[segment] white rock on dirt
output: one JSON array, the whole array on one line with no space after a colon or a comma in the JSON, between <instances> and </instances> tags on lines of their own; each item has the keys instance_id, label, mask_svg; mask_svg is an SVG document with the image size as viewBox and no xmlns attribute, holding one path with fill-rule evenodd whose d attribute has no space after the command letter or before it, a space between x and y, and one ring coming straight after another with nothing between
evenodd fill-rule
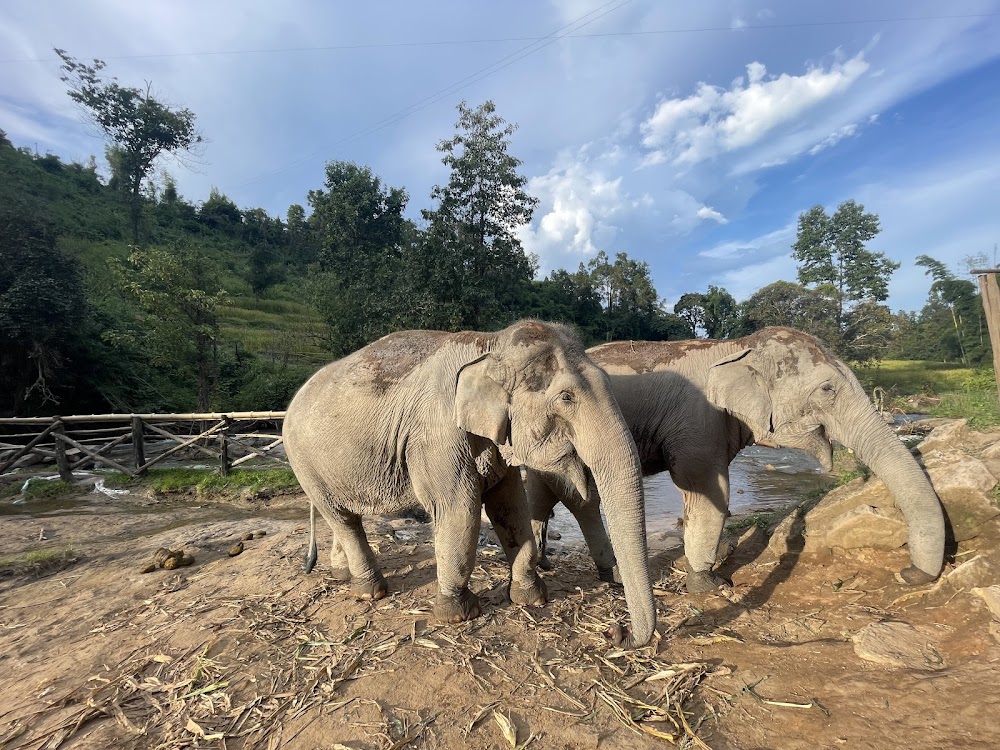
<instances>
[{"instance_id":1,"label":"white rock on dirt","mask_svg":"<svg viewBox=\"0 0 1000 750\"><path fill-rule=\"evenodd\" d=\"M841 547L847 549L870 547L882 549L896 549L907 543L908 531L905 521L889 515L872 506L862 505L838 516L832 520L825 536L825 545L832 547Z\"/></svg>"},{"instance_id":2,"label":"white rock on dirt","mask_svg":"<svg viewBox=\"0 0 1000 750\"><path fill-rule=\"evenodd\" d=\"M1000 578L1000 572L997 565L984 555L978 555L961 564L947 574L941 583L955 589L971 590L977 588L993 586Z\"/></svg>"},{"instance_id":3,"label":"white rock on dirt","mask_svg":"<svg viewBox=\"0 0 1000 750\"><path fill-rule=\"evenodd\" d=\"M935 641L935 631L927 626L916 626L903 622L878 622L866 626L853 637L855 653L864 660L893 667L936 671L942 669L946 666Z\"/></svg>"},{"instance_id":4,"label":"white rock on dirt","mask_svg":"<svg viewBox=\"0 0 1000 750\"><path fill-rule=\"evenodd\" d=\"M951 491L973 489L989 493L997 484L997 479L989 470L982 461L959 451L945 451L935 450L922 454L925 468L935 490L939 495L946 494Z\"/></svg>"},{"instance_id":5,"label":"white rock on dirt","mask_svg":"<svg viewBox=\"0 0 1000 750\"><path fill-rule=\"evenodd\" d=\"M1000 585L992 585L987 587L975 587L970 590L972 594L982 599L992 614L996 618L1000 618Z\"/></svg>"},{"instance_id":6,"label":"white rock on dirt","mask_svg":"<svg viewBox=\"0 0 1000 750\"><path fill-rule=\"evenodd\" d=\"M924 455L932 451L953 449L957 444L962 442L969 437L968 419L959 419L934 428L919 446L920 453Z\"/></svg>"}]
</instances>

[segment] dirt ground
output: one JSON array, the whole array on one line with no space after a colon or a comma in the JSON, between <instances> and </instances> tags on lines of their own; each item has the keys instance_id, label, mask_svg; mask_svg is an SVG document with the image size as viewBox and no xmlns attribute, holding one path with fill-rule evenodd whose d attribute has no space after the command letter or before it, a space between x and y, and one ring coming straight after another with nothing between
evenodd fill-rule
<instances>
[{"instance_id":1,"label":"dirt ground","mask_svg":"<svg viewBox=\"0 0 1000 750\"><path fill-rule=\"evenodd\" d=\"M652 561L659 611L658 637L651 646L627 654L615 650L601 634L625 610L621 590L597 582L589 560L573 550L555 557L557 569L544 574L551 601L540 609L515 608L505 598L506 572L494 547L481 546L472 586L484 600L484 616L459 626L437 625L431 614L435 569L428 526L407 518L370 520L368 528L390 586L391 596L377 603L356 601L342 585L325 578L329 534L322 534L320 563L310 576L302 572L308 518L303 497L288 494L262 503L221 506L193 497L111 499L91 494L56 508L1 518L3 555L34 549L71 549L70 559L60 571L0 579L0 748L373 748L646 748L671 746L746 750L815 748L1000 748L1000 650L986 606L965 591L944 599L927 586L915 593L894 581L893 573L905 565L905 552L762 556L759 531L747 532L724 568L736 583L732 594L687 595L674 565L679 549L656 551ZM909 622L930 634L926 669L877 665L857 657L851 636L880 620ZM192 552L195 564L173 571L139 572L161 546ZM226 552L247 531L265 531L234 558ZM958 552L961 560L976 551L974 540Z\"/></svg>"}]
</instances>

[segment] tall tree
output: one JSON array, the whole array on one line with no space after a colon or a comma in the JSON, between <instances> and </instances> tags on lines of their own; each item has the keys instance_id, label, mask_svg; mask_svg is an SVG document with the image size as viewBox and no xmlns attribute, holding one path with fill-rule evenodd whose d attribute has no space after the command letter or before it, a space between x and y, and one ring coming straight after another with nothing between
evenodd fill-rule
<instances>
[{"instance_id":1,"label":"tall tree","mask_svg":"<svg viewBox=\"0 0 1000 750\"><path fill-rule=\"evenodd\" d=\"M408 230L408 221L403 215L408 199L405 189L385 186L370 169L349 162L335 161L326 165L325 190L311 190L308 197L312 210L310 221L319 236L318 258L322 275L314 279L313 296L329 327L331 345L335 353L347 353L392 330L400 322L398 318L405 305L398 292L401 263ZM290 209L289 216L294 231L299 231L300 215Z\"/></svg>"},{"instance_id":2,"label":"tall tree","mask_svg":"<svg viewBox=\"0 0 1000 750\"><path fill-rule=\"evenodd\" d=\"M33 402L39 406L49 402L57 403L58 380L67 356L88 312L81 272L75 261L57 250L54 228L41 218L41 207L14 201L0 201L0 394L0 414L19 415Z\"/></svg>"},{"instance_id":3,"label":"tall tree","mask_svg":"<svg viewBox=\"0 0 1000 750\"><path fill-rule=\"evenodd\" d=\"M113 262L113 268L121 290L136 306L144 344L154 364L174 368L195 381L197 390L197 406L201 411L210 409L215 397L218 375L217 345L219 334L218 307L227 302L227 294L222 288L217 270L204 254L196 248L184 246L173 250L153 249L144 250L134 249L125 262Z\"/></svg>"},{"instance_id":4,"label":"tall tree","mask_svg":"<svg viewBox=\"0 0 1000 750\"><path fill-rule=\"evenodd\" d=\"M850 326L856 334L855 323L848 320L848 314L852 307L860 303L880 303L887 299L889 278L900 265L890 260L882 253L869 250L866 246L880 231L878 214L864 212L864 206L850 199L840 204L832 216L828 215L822 206L817 205L799 216L797 238L793 246L793 256L798 262L798 280L805 285L810 285L834 301L836 313L835 320L840 341L828 342L843 354L844 339ZM862 315L863 319L874 319L869 315Z\"/></svg>"},{"instance_id":5,"label":"tall tree","mask_svg":"<svg viewBox=\"0 0 1000 750\"><path fill-rule=\"evenodd\" d=\"M836 341L839 337L835 322L836 308L832 300L818 292L788 281L777 281L760 289L743 303L743 312L748 329L757 330L769 326L787 326L813 334L825 341Z\"/></svg>"},{"instance_id":6,"label":"tall tree","mask_svg":"<svg viewBox=\"0 0 1000 750\"><path fill-rule=\"evenodd\" d=\"M437 300L452 323L477 329L486 326L498 326L517 317L517 309L523 303L536 267L535 260L527 257L515 232L518 228L530 222L537 200L525 191L527 180L517 172L523 162L509 153L510 138L517 128L498 115L492 100L471 109L464 100L458 106L457 134L436 146L450 172L447 184L433 187L432 198L438 202L437 208L421 212L428 225L422 260L429 265L427 281L437 293Z\"/></svg>"},{"instance_id":7,"label":"tall tree","mask_svg":"<svg viewBox=\"0 0 1000 750\"><path fill-rule=\"evenodd\" d=\"M674 307L674 312L686 321L695 332L704 331L706 338L717 339L732 338L742 334L744 326L740 307L733 296L724 288L709 285L707 293L686 293L680 297Z\"/></svg>"},{"instance_id":8,"label":"tall tree","mask_svg":"<svg viewBox=\"0 0 1000 750\"><path fill-rule=\"evenodd\" d=\"M192 150L204 140L195 128L195 115L187 108L173 109L152 95L152 85L147 82L145 89L120 85L115 77L105 81L100 74L106 63L96 59L90 65L77 61L64 50L56 48L55 52L61 58L62 81L68 84L70 97L86 111L91 120L111 142L122 180L129 196L132 242L138 246L142 198L142 186L157 159L164 154L178 155Z\"/></svg>"},{"instance_id":9,"label":"tall tree","mask_svg":"<svg viewBox=\"0 0 1000 750\"><path fill-rule=\"evenodd\" d=\"M934 279L929 292L929 302L937 301L948 311L953 331L953 338L961 362L968 365L973 359L977 362L981 357L985 339L984 331L985 325L982 304L975 284L967 279L959 279L941 262L923 253L916 260L916 264L927 269L925 273Z\"/></svg>"}]
</instances>

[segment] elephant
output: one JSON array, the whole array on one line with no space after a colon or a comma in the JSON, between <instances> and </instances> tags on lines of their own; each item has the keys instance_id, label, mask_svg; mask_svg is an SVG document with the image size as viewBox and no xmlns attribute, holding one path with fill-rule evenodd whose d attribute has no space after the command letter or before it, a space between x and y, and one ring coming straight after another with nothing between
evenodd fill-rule
<instances>
[{"instance_id":1,"label":"elephant","mask_svg":"<svg viewBox=\"0 0 1000 750\"><path fill-rule=\"evenodd\" d=\"M631 626L613 625L608 633L618 646L633 648L649 642L656 622L646 543L643 487L637 451L604 372L588 358L577 335L565 326L524 319L496 333L404 331L391 334L319 370L295 393L284 418L283 437L287 457L310 502L311 529L306 571L316 562L315 513L318 509L336 536L331 561L335 576L350 583L356 596L379 600L388 590L362 527L361 515L391 513L419 504L432 518L437 574L436 617L450 623L478 617L482 608L467 584L473 570L483 506L496 532L511 568L508 593L512 603L544 605L547 593L535 569L538 561L520 466L533 467L568 485L582 488L594 480L614 518L609 527L622 577Z\"/></svg>"},{"instance_id":2,"label":"elephant","mask_svg":"<svg viewBox=\"0 0 1000 750\"><path fill-rule=\"evenodd\" d=\"M769 327L739 339L608 343L587 350L588 355L609 374L612 389L636 443L645 475L668 470L684 499L684 546L687 563L686 590L700 594L729 584L712 571L729 504L729 465L741 449L753 443L802 449L814 454L827 472L832 469L833 439L848 447L888 486L907 523L911 565L899 573L904 582L915 585L933 581L942 570L945 538L944 518L940 502L923 470L873 407L853 372L815 337L787 327ZM547 522L557 501L563 501L578 520L602 580L614 580L614 556L605 533L594 487L588 494L570 491L556 478L531 469L526 480L533 530L541 552L540 567L551 567L544 554ZM616 510L606 505L609 522Z\"/></svg>"}]
</instances>

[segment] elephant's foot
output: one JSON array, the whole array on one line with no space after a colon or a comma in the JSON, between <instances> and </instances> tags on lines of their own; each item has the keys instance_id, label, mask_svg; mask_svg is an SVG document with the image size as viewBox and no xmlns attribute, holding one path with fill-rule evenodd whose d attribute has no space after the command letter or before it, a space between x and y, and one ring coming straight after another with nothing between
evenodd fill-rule
<instances>
[{"instance_id":1,"label":"elephant's foot","mask_svg":"<svg viewBox=\"0 0 1000 750\"><path fill-rule=\"evenodd\" d=\"M338 582L349 582L352 578L348 567L332 567L330 572L329 577Z\"/></svg>"},{"instance_id":2,"label":"elephant's foot","mask_svg":"<svg viewBox=\"0 0 1000 750\"><path fill-rule=\"evenodd\" d=\"M619 570L617 565L613 565L611 568L604 568L598 567L597 569L599 581L600 580L607 583L616 584L623 584Z\"/></svg>"},{"instance_id":3,"label":"elephant's foot","mask_svg":"<svg viewBox=\"0 0 1000 750\"><path fill-rule=\"evenodd\" d=\"M532 577L525 581L512 580L509 589L509 598L515 604L529 606L541 606L545 604L547 600L547 592L543 581L532 571Z\"/></svg>"},{"instance_id":4,"label":"elephant's foot","mask_svg":"<svg viewBox=\"0 0 1000 750\"><path fill-rule=\"evenodd\" d=\"M378 600L384 598L388 593L388 586L381 574L378 574L374 581L370 581L357 579L352 579L351 584L351 588L354 595L358 598L364 600Z\"/></svg>"},{"instance_id":5,"label":"elephant's foot","mask_svg":"<svg viewBox=\"0 0 1000 750\"><path fill-rule=\"evenodd\" d=\"M937 576L928 573L914 566L909 566L900 572L899 576L907 585L921 585L929 583L935 580Z\"/></svg>"},{"instance_id":6,"label":"elephant's foot","mask_svg":"<svg viewBox=\"0 0 1000 750\"><path fill-rule=\"evenodd\" d=\"M730 588L731 584L727 581L710 570L704 571L694 571L689 568L687 568L686 588L689 593L704 593L713 591L722 588Z\"/></svg>"},{"instance_id":7,"label":"elephant's foot","mask_svg":"<svg viewBox=\"0 0 1000 750\"><path fill-rule=\"evenodd\" d=\"M438 594L434 608L435 615L438 620L449 623L458 623L478 617L482 612L478 597L466 587L455 597Z\"/></svg>"}]
</instances>

